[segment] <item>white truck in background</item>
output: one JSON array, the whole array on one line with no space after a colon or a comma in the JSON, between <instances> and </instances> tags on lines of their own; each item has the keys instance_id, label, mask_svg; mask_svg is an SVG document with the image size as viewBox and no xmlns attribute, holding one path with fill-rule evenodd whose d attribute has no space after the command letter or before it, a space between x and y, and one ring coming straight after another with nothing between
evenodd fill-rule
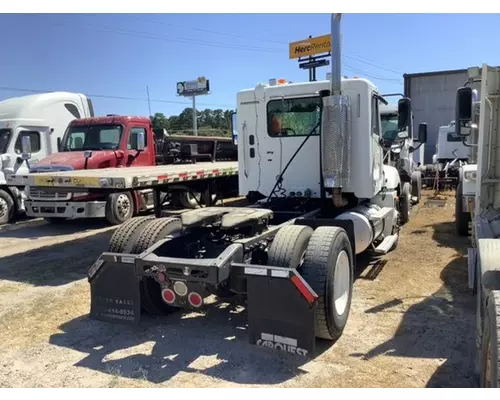
<instances>
[{"instance_id":1,"label":"white truck in background","mask_svg":"<svg viewBox=\"0 0 500 400\"><path fill-rule=\"evenodd\" d=\"M385 162L397 168L403 183L408 182L407 189L409 189L411 195L408 199L413 198L416 204L421 200L422 180L422 175L417 163L413 157L414 152L420 148L427 140L427 124L420 124L417 137L414 137L413 130L413 117L406 132L399 132L398 127L398 106L389 104L385 105L383 103L380 107L381 117L383 146L385 151ZM402 219L404 223L408 221L409 215L409 207L408 213L402 212ZM382 95L386 98L394 95ZM414 146L416 141L419 146Z\"/></svg>"},{"instance_id":2,"label":"white truck in background","mask_svg":"<svg viewBox=\"0 0 500 400\"><path fill-rule=\"evenodd\" d=\"M52 92L11 98L0 102L0 225L10 222L16 217L17 213L24 212L24 183L20 175L27 174L36 163L49 155L58 151L59 143L69 123L76 118L90 117L94 115L92 102L88 97L82 94L67 92ZM30 155L22 153L22 147L23 137L29 137L31 145Z\"/></svg>"},{"instance_id":3,"label":"white truck in background","mask_svg":"<svg viewBox=\"0 0 500 400\"><path fill-rule=\"evenodd\" d=\"M467 205L472 218L471 245L468 252L469 287L476 293L477 303L476 334L477 356L476 371L479 376L479 387L500 387L500 343L498 339L500 334L500 129L500 68L485 66L468 68L469 82L481 82L480 97L479 102L475 101L473 89L469 86L459 88L457 92L456 113L457 133L476 149L472 155L478 155L474 179L475 185L475 196Z\"/></svg>"}]
</instances>

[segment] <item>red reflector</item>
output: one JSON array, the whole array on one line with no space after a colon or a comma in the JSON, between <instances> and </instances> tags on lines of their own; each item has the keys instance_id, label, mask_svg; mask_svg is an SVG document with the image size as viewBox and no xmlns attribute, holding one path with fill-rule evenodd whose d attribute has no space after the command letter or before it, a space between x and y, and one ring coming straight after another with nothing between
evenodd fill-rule
<instances>
[{"instance_id":1,"label":"red reflector","mask_svg":"<svg viewBox=\"0 0 500 400\"><path fill-rule=\"evenodd\" d=\"M157 178L159 181L168 179L168 175L161 175L163 176L158 176Z\"/></svg>"},{"instance_id":2,"label":"red reflector","mask_svg":"<svg viewBox=\"0 0 500 400\"><path fill-rule=\"evenodd\" d=\"M186 173L179 173L179 177L183 178L187 177L188 174Z\"/></svg>"},{"instance_id":3,"label":"red reflector","mask_svg":"<svg viewBox=\"0 0 500 400\"><path fill-rule=\"evenodd\" d=\"M292 283L293 283L306 300L311 304L315 303L314 302L317 298L317 296L310 292L311 291L307 288L299 277L295 275L294 274L291 278Z\"/></svg>"},{"instance_id":4,"label":"red reflector","mask_svg":"<svg viewBox=\"0 0 500 400\"><path fill-rule=\"evenodd\" d=\"M165 302L169 304L172 304L175 300L175 293L170 289L163 289L162 292L162 297Z\"/></svg>"},{"instance_id":5,"label":"red reflector","mask_svg":"<svg viewBox=\"0 0 500 400\"><path fill-rule=\"evenodd\" d=\"M201 170L202 171L197 171L196 174L201 176L205 175L205 171Z\"/></svg>"},{"instance_id":6,"label":"red reflector","mask_svg":"<svg viewBox=\"0 0 500 400\"><path fill-rule=\"evenodd\" d=\"M194 292L193 292L189 294L188 299L189 303L194 307L199 307L202 305L202 301L203 301L201 297L198 293Z\"/></svg>"}]
</instances>

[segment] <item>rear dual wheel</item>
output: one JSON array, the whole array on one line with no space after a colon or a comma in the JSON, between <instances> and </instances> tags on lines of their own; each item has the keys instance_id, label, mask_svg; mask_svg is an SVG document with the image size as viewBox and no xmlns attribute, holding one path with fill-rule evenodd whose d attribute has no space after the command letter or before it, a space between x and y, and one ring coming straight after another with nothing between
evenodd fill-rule
<instances>
[{"instance_id":1,"label":"rear dual wheel","mask_svg":"<svg viewBox=\"0 0 500 400\"><path fill-rule=\"evenodd\" d=\"M182 228L180 220L175 218L155 218L151 216L141 217L131 219L120 226L114 233L110 241L109 251L114 252L123 253L140 254L160 240L170 235L174 235L180 232ZM140 280L141 302L143 310L152 315L166 315L177 309L168 305L163 300L161 294L161 286L157 281L150 277L145 277Z\"/></svg>"},{"instance_id":2,"label":"rear dual wheel","mask_svg":"<svg viewBox=\"0 0 500 400\"><path fill-rule=\"evenodd\" d=\"M351 306L354 268L352 248L345 230L339 227L319 227L313 231L310 227L291 225L279 230L268 251L268 264L286 268L297 268L302 276L319 297L316 307L316 318L315 335L320 338L335 341L340 337L346 325Z\"/></svg>"}]
</instances>

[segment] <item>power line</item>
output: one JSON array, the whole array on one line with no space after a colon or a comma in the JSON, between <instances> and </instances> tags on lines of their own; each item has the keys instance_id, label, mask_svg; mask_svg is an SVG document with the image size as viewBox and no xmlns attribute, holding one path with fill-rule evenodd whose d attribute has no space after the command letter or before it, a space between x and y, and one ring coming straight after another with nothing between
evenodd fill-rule
<instances>
[{"instance_id":1,"label":"power line","mask_svg":"<svg viewBox=\"0 0 500 400\"><path fill-rule=\"evenodd\" d=\"M125 100L142 101L146 102L149 100L146 98L133 97L125 96L120 96L97 94L93 94L87 93L86 95L90 97L99 98L105 98L112 99ZM30 89L14 87L10 87L0 86L0 90L7 91L23 92L36 93L47 93L54 92L54 90L48 90ZM169 100L155 99L150 99L149 102L176 104L191 105L191 102L185 102ZM217 107L227 107L231 108L235 105L220 104L206 103L196 103L199 105Z\"/></svg>"},{"instance_id":2,"label":"power line","mask_svg":"<svg viewBox=\"0 0 500 400\"><path fill-rule=\"evenodd\" d=\"M236 34L232 33L210 30L206 29L189 27L188 29L209 33L241 38L248 39L256 40L264 42L286 45L290 44L287 42L273 40ZM362 63L376 67L383 70L397 74L404 74L404 72L398 71L384 66L379 64L361 59L361 58L345 54L343 56ZM186 28L185 26L179 25L174 24L161 21L146 19L141 17L137 17L136 20L141 20L147 22L176 27L182 28Z\"/></svg>"}]
</instances>

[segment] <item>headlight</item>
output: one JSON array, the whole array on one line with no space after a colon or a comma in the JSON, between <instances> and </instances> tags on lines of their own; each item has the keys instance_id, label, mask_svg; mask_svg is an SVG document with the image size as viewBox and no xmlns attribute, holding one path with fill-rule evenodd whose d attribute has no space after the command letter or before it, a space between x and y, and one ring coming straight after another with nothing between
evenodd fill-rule
<instances>
[{"instance_id":1,"label":"headlight","mask_svg":"<svg viewBox=\"0 0 500 400\"><path fill-rule=\"evenodd\" d=\"M464 172L464 179L469 180L476 180L477 176L477 172L475 171L468 171Z\"/></svg>"}]
</instances>

